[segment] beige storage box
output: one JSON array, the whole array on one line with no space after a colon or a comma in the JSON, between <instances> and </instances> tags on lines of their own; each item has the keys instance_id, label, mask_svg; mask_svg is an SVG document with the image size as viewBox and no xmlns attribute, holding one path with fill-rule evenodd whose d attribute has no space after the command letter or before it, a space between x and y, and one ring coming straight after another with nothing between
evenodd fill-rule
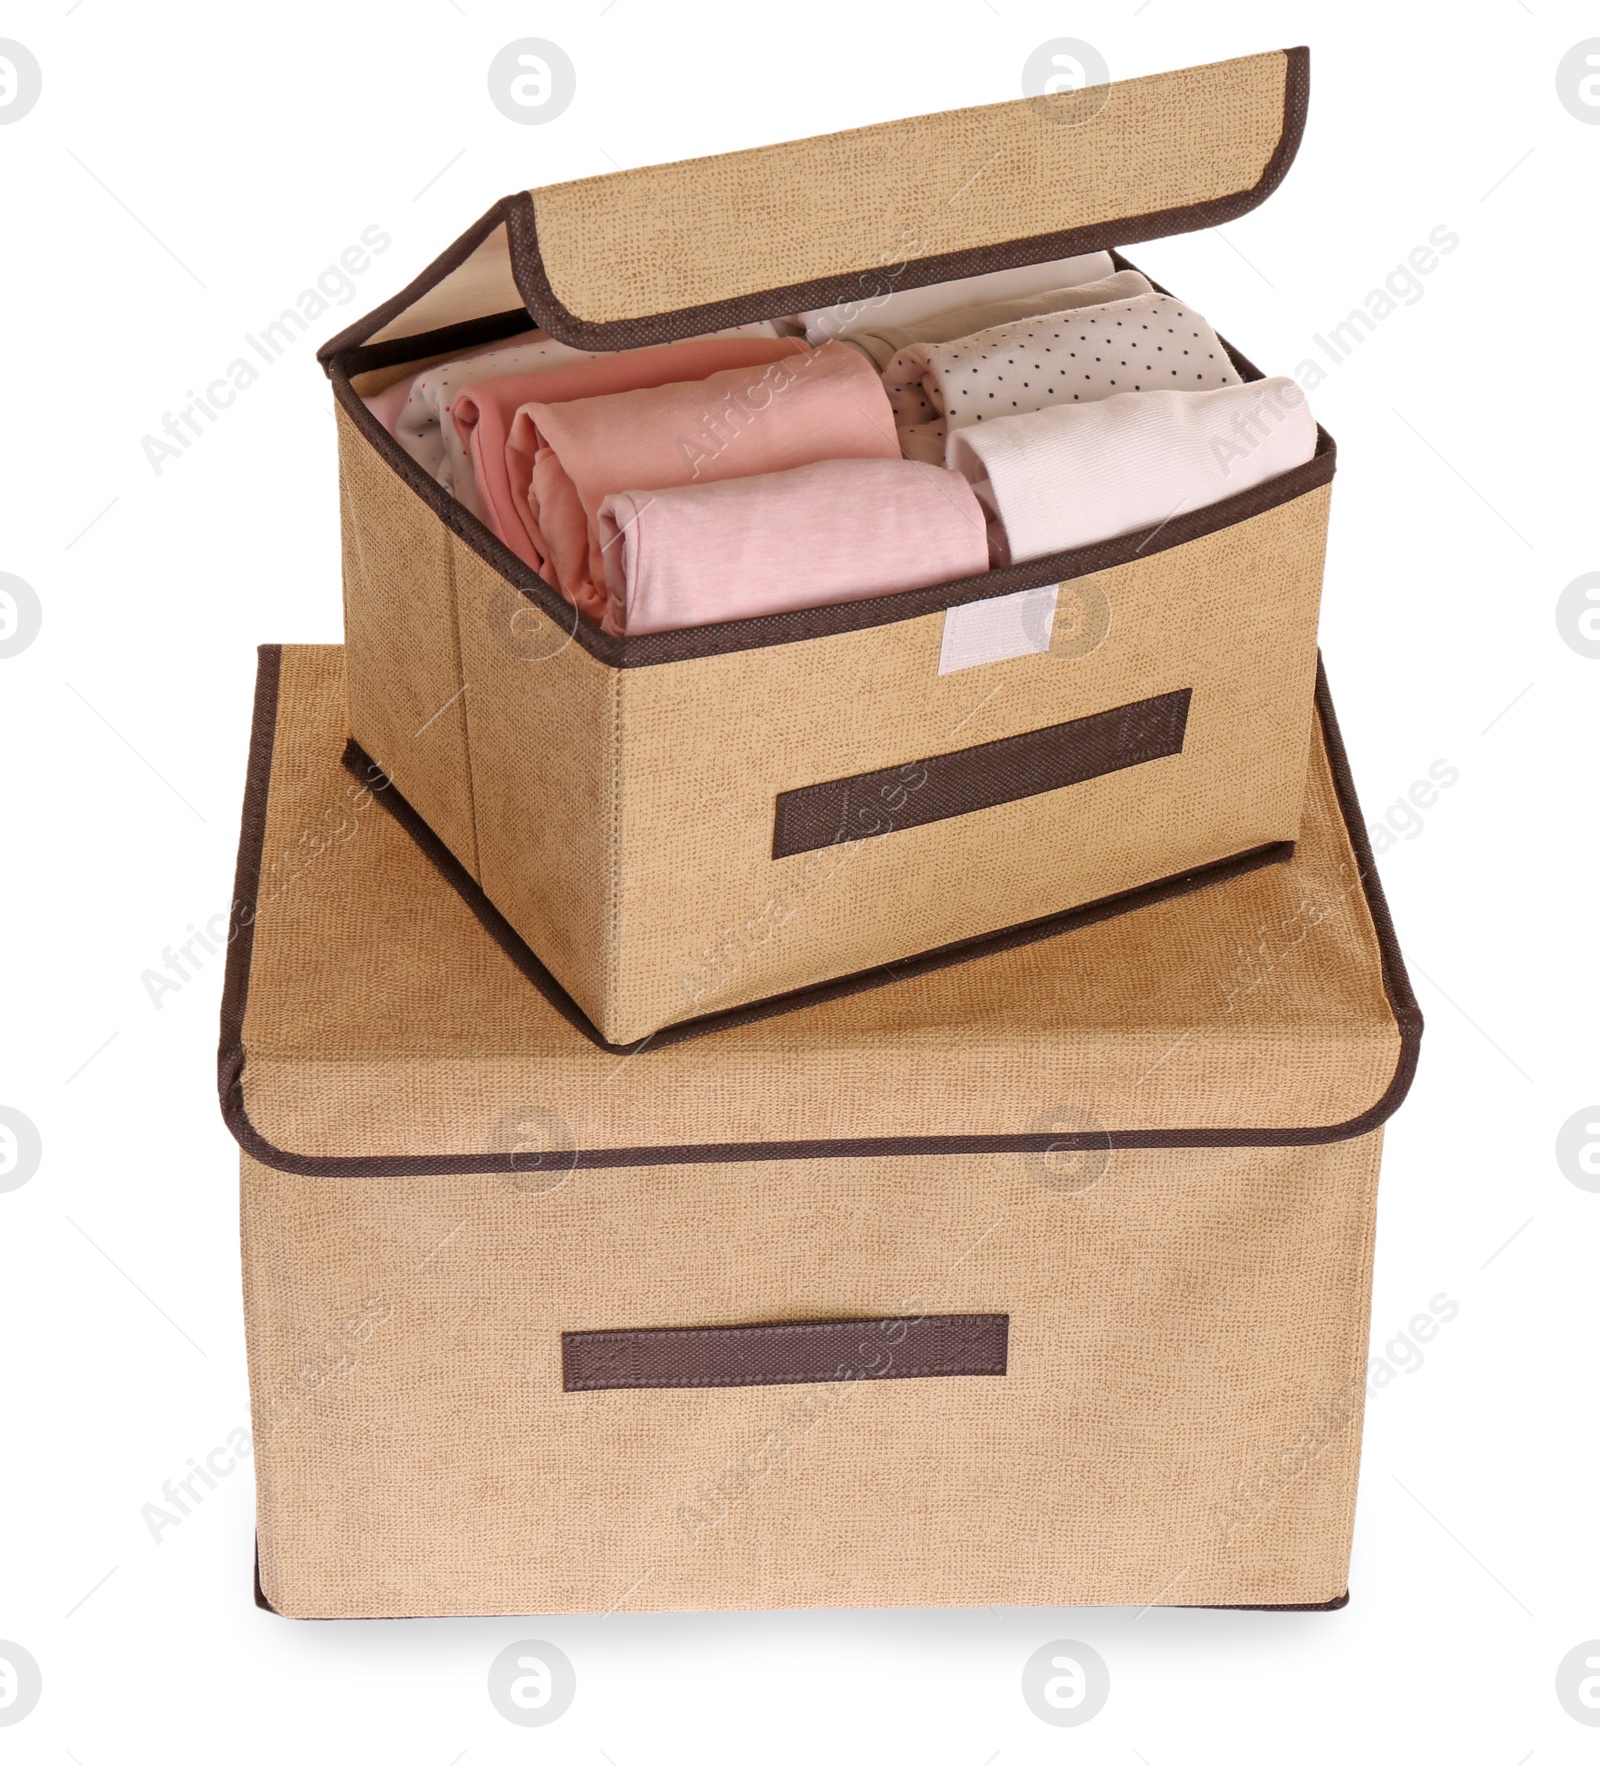
<instances>
[{"instance_id":1,"label":"beige storage box","mask_svg":"<svg viewBox=\"0 0 1600 1766\"><path fill-rule=\"evenodd\" d=\"M1311 729L1317 617L1334 449L1326 434L1304 466L1132 534L949 584L875 599L649 635L610 636L581 616L405 453L363 401L421 367L537 325L566 345L616 350L1217 224L1253 208L1280 183L1298 145L1307 100L1307 54L1294 49L1117 84L1062 101L1024 100L539 189L502 200L408 288L323 349L338 400L349 692L347 732L392 781L611 1045L630 1045L662 1028L1053 917L1237 858L1282 859L1298 834ZM946 622L976 604L1059 583L1048 650L940 673ZM1259 373L1230 349L1243 379Z\"/></svg>"},{"instance_id":2,"label":"beige storage box","mask_svg":"<svg viewBox=\"0 0 1600 1766\"><path fill-rule=\"evenodd\" d=\"M1344 1602L1358 1464L1380 1128L1409 1086L1421 1031L1324 690L1293 859L992 954L613 1055L538 990L484 926L494 913L464 876L453 890L389 801L393 789L346 771L347 657L336 647L262 653L219 1058L223 1110L242 1147L242 1240L263 1601L286 1616L337 1617L816 1606L1167 1604L1326 1607Z\"/></svg>"}]
</instances>

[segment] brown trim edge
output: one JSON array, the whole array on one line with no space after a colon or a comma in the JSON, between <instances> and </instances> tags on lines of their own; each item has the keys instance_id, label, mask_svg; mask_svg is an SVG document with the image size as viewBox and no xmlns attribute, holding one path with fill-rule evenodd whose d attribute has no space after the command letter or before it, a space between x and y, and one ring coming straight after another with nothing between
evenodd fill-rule
<instances>
[{"instance_id":1,"label":"brown trim edge","mask_svg":"<svg viewBox=\"0 0 1600 1766\"><path fill-rule=\"evenodd\" d=\"M1066 933L1139 907L1174 898L1293 857L1293 842L1272 843L1118 894L994 932L940 946L903 959L740 1006L685 1019L634 1042L620 1044L607 1041L494 905L463 865L358 744L350 738L341 760L401 825L502 950L551 1005L598 1047L612 1054L632 1056L739 1025L760 1021Z\"/></svg>"},{"instance_id":2,"label":"brown trim edge","mask_svg":"<svg viewBox=\"0 0 1600 1766\"><path fill-rule=\"evenodd\" d=\"M513 279L530 312L551 336L574 347L616 349L670 341L703 332L887 292L882 270L849 273L633 319L589 322L571 311L554 293L538 242L536 206L531 192L522 192L503 200ZM1253 210L1279 187L1293 162L1303 136L1309 100L1309 47L1285 48L1284 114L1279 139L1255 186L1198 203L910 261L896 268L891 281L894 291L1096 251L1220 225Z\"/></svg>"},{"instance_id":3,"label":"brown trim edge","mask_svg":"<svg viewBox=\"0 0 1600 1766\"><path fill-rule=\"evenodd\" d=\"M874 1137L781 1142L700 1143L574 1150L571 1169L611 1169L697 1163L741 1163L828 1157L913 1157L1099 1149L1125 1150L1326 1145L1363 1135L1383 1124L1402 1104L1415 1075L1423 1025L1376 869L1320 658L1315 696L1339 804L1356 859L1359 882L1378 937L1383 984L1401 1041L1391 1082L1372 1105L1342 1123L1294 1128L1189 1129ZM244 1023L270 779L281 646L261 646L223 995L218 1063L219 1096L223 1118L246 1155L270 1168L300 1175L368 1178L515 1173L518 1154L312 1155L278 1147L261 1135L249 1117L243 1095ZM944 951L740 1011L747 1018L767 1016L869 986L885 985L961 957ZM1218 878L1225 866L1188 874L1144 899L1184 893ZM1000 949L1071 928L1037 924L1001 935ZM1232 862L1235 871L1288 855L1267 847ZM672 1031L696 1035L733 1020L726 1014ZM523 974L537 962L507 926L505 936L524 951ZM1102 918L1126 904L1074 911ZM378 796L393 809L398 793L391 787ZM468 898L468 905L495 936L486 914ZM664 1045L673 1035L669 1031L646 1041Z\"/></svg>"},{"instance_id":4,"label":"brown trim edge","mask_svg":"<svg viewBox=\"0 0 1600 1766\"><path fill-rule=\"evenodd\" d=\"M737 1387L954 1376L1005 1376L1009 1314L955 1314L947 1315L792 1321L717 1327L696 1326L565 1331L561 1333L563 1390L570 1393L596 1390Z\"/></svg>"},{"instance_id":5,"label":"brown trim edge","mask_svg":"<svg viewBox=\"0 0 1600 1766\"><path fill-rule=\"evenodd\" d=\"M1188 543L1268 512L1331 483L1337 466L1336 444L1319 424L1317 448L1311 460L1224 499L1180 513L1155 526L948 583L855 601L656 633L620 637L603 632L534 571L402 449L354 389L351 376L362 371L362 354L353 362L339 355L327 367L336 401L365 441L448 529L600 663L617 668L656 666L870 629L1049 584L1106 571ZM1242 357L1227 346L1245 378L1261 378Z\"/></svg>"},{"instance_id":6,"label":"brown trim edge","mask_svg":"<svg viewBox=\"0 0 1600 1766\"><path fill-rule=\"evenodd\" d=\"M368 340L460 266L504 223L514 279L527 304L526 316L562 340L587 348L630 348L851 298L862 293L860 275L821 280L641 320L586 327L554 299L539 261L532 198L525 192L502 198L400 292L323 345L318 353L340 404L365 440L444 525L600 662L613 667L652 666L862 630L1117 567L1250 519L1331 482L1336 466L1336 446L1321 426L1313 459L1250 489L1134 533L951 583L856 602L622 638L599 631L411 459L371 413L350 380L365 370L497 340L525 326L521 311L496 314L373 345ZM1206 203L915 261L897 271L894 286L907 288L1090 250L1111 249L1120 267L1131 267L1114 247L1229 220L1263 202L1288 172L1303 133L1309 94L1309 49L1286 48L1284 121L1278 144L1256 186ZM1225 343L1243 379L1261 379L1260 371Z\"/></svg>"},{"instance_id":7,"label":"brown trim edge","mask_svg":"<svg viewBox=\"0 0 1600 1766\"><path fill-rule=\"evenodd\" d=\"M1304 1612L1309 1613L1340 1611L1349 1605L1350 1597L1348 1589L1341 1594L1327 1601L1314 1603L1286 1603L1253 1605L1237 1604L1224 1605L1211 1603L1200 1605L1181 1604L1174 1610L1201 1610L1276 1613Z\"/></svg>"},{"instance_id":8,"label":"brown trim edge","mask_svg":"<svg viewBox=\"0 0 1600 1766\"><path fill-rule=\"evenodd\" d=\"M238 1137L242 1125L255 1140L260 1139L244 1112L240 1078L245 1060L243 1037L264 844L281 672L282 645L258 646L258 670L252 716L233 895L230 904L218 1051L218 1084L225 1119Z\"/></svg>"},{"instance_id":9,"label":"brown trim edge","mask_svg":"<svg viewBox=\"0 0 1600 1766\"><path fill-rule=\"evenodd\" d=\"M502 198L396 294L321 346L317 358L325 367L393 322L467 259L499 225L505 224L511 273L530 317L557 339L578 347L615 349L665 341L785 313L837 304L861 295L863 278L882 274L871 270L811 281L637 319L591 322L572 314L552 291L538 246L536 216L531 192L521 191ZM1292 165L1303 137L1310 94L1310 51L1304 45L1285 48L1284 117L1279 139L1254 187L1200 203L914 260L899 266L893 286L902 289L1213 227L1248 213L1275 192Z\"/></svg>"},{"instance_id":10,"label":"brown trim edge","mask_svg":"<svg viewBox=\"0 0 1600 1766\"><path fill-rule=\"evenodd\" d=\"M283 1616L270 1603L265 1596L261 1580L259 1539L254 1540L253 1567L253 1593L254 1605L260 1610L278 1616Z\"/></svg>"},{"instance_id":11,"label":"brown trim edge","mask_svg":"<svg viewBox=\"0 0 1600 1766\"><path fill-rule=\"evenodd\" d=\"M500 199L397 293L326 342L317 350L317 359L326 369L338 355L366 343L367 339L407 311L418 300L462 265L504 220L508 199ZM406 338L405 342L414 343L416 338Z\"/></svg>"},{"instance_id":12,"label":"brown trim edge","mask_svg":"<svg viewBox=\"0 0 1600 1766\"><path fill-rule=\"evenodd\" d=\"M1342 1609L1349 1604L1350 1597L1348 1591L1326 1602L1197 1607L1177 1607L1172 1610L1209 1610L1251 1612L1328 1612ZM300 1616L283 1614L268 1601L261 1584L259 1537L254 1540L253 1561L253 1599L255 1607L275 1617L290 1619L293 1623L338 1623L339 1618L329 1615ZM422 1614L391 1614L380 1616L384 1622L401 1622L438 1616ZM478 1617L502 1617L511 1615L495 1614ZM351 1616L370 1620L373 1615Z\"/></svg>"}]
</instances>

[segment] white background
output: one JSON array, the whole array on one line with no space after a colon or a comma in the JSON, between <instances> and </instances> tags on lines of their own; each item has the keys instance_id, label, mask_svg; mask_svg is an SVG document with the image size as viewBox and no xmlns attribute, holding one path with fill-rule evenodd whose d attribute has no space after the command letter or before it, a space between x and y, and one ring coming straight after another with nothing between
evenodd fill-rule
<instances>
[{"instance_id":1,"label":"white background","mask_svg":"<svg viewBox=\"0 0 1600 1766\"><path fill-rule=\"evenodd\" d=\"M393 1762L912 1759L928 1762L1435 1759L1495 1763L1594 1760L1600 1739L1557 1705L1556 1664L1599 1630L1595 1302L1600 1203L1557 1168L1557 1128L1600 1096L1595 1027L1596 721L1600 666L1563 643L1554 612L1563 585L1600 565L1595 518L1595 208L1600 135L1557 101L1556 63L1600 18L1559 0L1441 6L942 3L821 7L420 0L259 8L16 1L0 21L43 65L42 101L0 136L5 416L0 426L0 566L37 590L43 634L0 668L5 894L0 1099L38 1124L44 1161L26 1186L0 1197L0 1630L43 1665L43 1701L2 1743L17 1761L376 1759ZM154 1543L139 1510L248 1419L236 1252L235 1149L215 1109L216 964L154 1008L139 977L229 899L256 643L340 637L333 419L315 344L393 292L502 193L520 187L1017 95L1027 53L1062 34L1092 41L1120 78L1306 41L1314 51L1311 120L1297 165L1269 204L1225 230L1135 247L1136 262L1191 301L1270 372L1288 371L1438 225L1461 245L1312 395L1340 447L1322 641L1370 823L1441 759L1461 775L1380 864L1428 1023L1416 1089L1388 1132L1374 1300L1375 1354L1441 1291L1461 1308L1414 1368L1370 1399L1349 1609L1315 1616L1163 1610L865 1612L299 1625L254 1610L248 1466ZM357 289L159 476L139 445L372 223L393 238ZM484 74L498 48L532 33L562 44L578 69L576 101L549 125L519 128L490 105ZM576 1664L577 1700L549 1729L512 1728L485 1697L487 1663L520 1637L549 1638ZM1112 1674L1105 1711L1076 1731L1046 1728L1020 1699L1022 1662L1058 1637L1092 1643Z\"/></svg>"}]
</instances>

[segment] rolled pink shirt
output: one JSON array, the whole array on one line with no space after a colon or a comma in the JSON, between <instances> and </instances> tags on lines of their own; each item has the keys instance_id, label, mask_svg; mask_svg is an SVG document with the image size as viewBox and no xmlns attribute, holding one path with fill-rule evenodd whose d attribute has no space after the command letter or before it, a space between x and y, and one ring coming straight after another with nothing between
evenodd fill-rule
<instances>
[{"instance_id":1,"label":"rolled pink shirt","mask_svg":"<svg viewBox=\"0 0 1600 1766\"><path fill-rule=\"evenodd\" d=\"M461 389L498 375L531 373L591 359L594 352L576 350L532 329L461 356L437 361L367 400L368 406L410 457L469 510L481 517L471 466L465 449L448 417L448 405Z\"/></svg>"},{"instance_id":2,"label":"rolled pink shirt","mask_svg":"<svg viewBox=\"0 0 1600 1766\"><path fill-rule=\"evenodd\" d=\"M599 504L597 524L605 567L603 630L634 635L865 599L976 575L989 569L986 517L970 486L957 472L901 459L832 459L773 473L663 489L611 492Z\"/></svg>"},{"instance_id":3,"label":"rolled pink shirt","mask_svg":"<svg viewBox=\"0 0 1600 1766\"><path fill-rule=\"evenodd\" d=\"M836 343L764 366L725 370L696 382L676 383L564 403L529 402L516 415L506 449L507 470L530 541L544 563L537 566L584 614L601 623L607 611L606 573L597 527L599 507L610 492L654 490L778 472L825 460L900 459L900 448L880 378L863 354Z\"/></svg>"},{"instance_id":4,"label":"rolled pink shirt","mask_svg":"<svg viewBox=\"0 0 1600 1766\"><path fill-rule=\"evenodd\" d=\"M761 365L807 350L799 339L725 334L591 357L473 381L454 395L447 415L470 461L479 514L492 531L526 563L542 573L548 560L525 520L525 496L514 488L507 469L506 444L517 410L531 399L550 404L683 381L694 381L721 370Z\"/></svg>"}]
</instances>

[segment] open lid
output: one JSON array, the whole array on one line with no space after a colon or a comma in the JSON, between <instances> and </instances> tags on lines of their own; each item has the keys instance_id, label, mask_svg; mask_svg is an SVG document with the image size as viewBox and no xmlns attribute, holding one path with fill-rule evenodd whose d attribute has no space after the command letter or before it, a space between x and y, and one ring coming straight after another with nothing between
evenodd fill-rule
<instances>
[{"instance_id":1,"label":"open lid","mask_svg":"<svg viewBox=\"0 0 1600 1766\"><path fill-rule=\"evenodd\" d=\"M506 198L400 295L323 348L324 361L345 348L425 335L522 307L553 337L581 348L618 349L663 342L717 328L1217 225L1253 209L1278 186L1299 148L1308 98L1309 52L1294 48L1047 96L894 121L819 137L550 185Z\"/></svg>"},{"instance_id":2,"label":"open lid","mask_svg":"<svg viewBox=\"0 0 1600 1766\"><path fill-rule=\"evenodd\" d=\"M485 928L482 904L448 883L400 819L344 768L346 688L341 648L309 645L262 651L224 1000L218 1076L225 1118L249 1155L282 1170L341 1178L530 1171L529 1145L539 1149L537 1170L883 1155L956 1155L1064 1149L1318 1145L1371 1131L1401 1103L1415 1066L1421 1023L1385 908L1324 685L1300 839L1293 858L1062 933L946 967L901 965L879 986L830 993L776 1015L750 1011L707 1034L655 1038L633 1054L608 1051L541 992Z\"/></svg>"}]
</instances>

